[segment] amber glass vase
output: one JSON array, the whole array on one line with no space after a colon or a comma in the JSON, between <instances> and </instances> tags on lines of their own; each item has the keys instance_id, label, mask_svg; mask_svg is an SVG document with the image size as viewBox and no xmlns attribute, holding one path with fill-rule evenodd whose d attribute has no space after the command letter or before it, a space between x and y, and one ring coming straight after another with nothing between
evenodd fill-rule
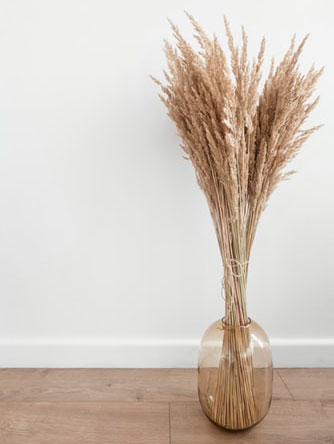
<instances>
[{"instance_id":1,"label":"amber glass vase","mask_svg":"<svg viewBox=\"0 0 334 444\"><path fill-rule=\"evenodd\" d=\"M232 430L242 430L253 426L263 419L269 411L272 395L272 383L273 375L271 350L268 338L263 329L255 322L249 319L248 325L242 326L228 325L221 318L209 327L202 338L199 357L198 370L198 393L201 406L205 414L215 423L224 428Z\"/></svg>"}]
</instances>

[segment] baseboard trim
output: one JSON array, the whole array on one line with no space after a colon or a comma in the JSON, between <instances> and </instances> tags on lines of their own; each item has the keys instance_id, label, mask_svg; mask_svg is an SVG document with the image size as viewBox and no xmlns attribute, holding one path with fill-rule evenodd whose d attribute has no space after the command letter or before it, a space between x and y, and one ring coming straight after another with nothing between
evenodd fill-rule
<instances>
[{"instance_id":1,"label":"baseboard trim","mask_svg":"<svg viewBox=\"0 0 334 444\"><path fill-rule=\"evenodd\" d=\"M76 340L69 340L65 339L59 340L6 340L2 339L0 343L0 367L4 368L13 367L39 367L62 368L85 367L104 367L108 368L123 367L149 368L182 367L189 368L196 367L199 344L199 340L191 339L166 339L162 340L138 339L120 340L116 339ZM334 338L286 339L273 338L271 342L275 367L334 367Z\"/></svg>"}]
</instances>

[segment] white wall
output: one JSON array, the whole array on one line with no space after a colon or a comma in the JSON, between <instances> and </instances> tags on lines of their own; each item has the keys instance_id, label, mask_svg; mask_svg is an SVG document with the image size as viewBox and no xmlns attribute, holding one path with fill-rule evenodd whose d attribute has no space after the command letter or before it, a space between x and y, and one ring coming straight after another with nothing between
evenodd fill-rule
<instances>
[{"instance_id":1,"label":"white wall","mask_svg":"<svg viewBox=\"0 0 334 444\"><path fill-rule=\"evenodd\" d=\"M171 35L166 18L171 17L189 37L192 33L182 11L186 9L199 19L206 30L223 35L222 16L226 14L235 33L243 23L249 32L250 52L254 53L262 34L267 36L267 55L282 56L295 30L300 39L307 32L312 33L301 61L304 70L314 61L317 66L327 65L319 86L321 101L309 124L325 122L325 127L311 138L293 165L300 172L276 191L261 221L252 256L249 281L249 314L265 328L272 340L276 365L334 365L333 202L333 134L334 66L330 42L334 40L332 1L305 1L232 0L227 2L175 0L164 1L56 0L11 0L0 3L0 366L69 366L73 365L150 366L194 365L199 338L210 323L222 315L223 309L219 286L222 272L215 237L204 198L197 187L191 165L183 159L174 127L168 119L148 74L159 76L165 64L162 49L162 39Z\"/></svg>"}]
</instances>

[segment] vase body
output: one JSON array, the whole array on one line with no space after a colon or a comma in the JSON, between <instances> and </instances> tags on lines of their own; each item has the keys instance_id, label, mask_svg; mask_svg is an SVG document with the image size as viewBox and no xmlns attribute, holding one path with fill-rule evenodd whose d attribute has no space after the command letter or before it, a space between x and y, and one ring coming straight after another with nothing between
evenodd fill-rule
<instances>
[{"instance_id":1,"label":"vase body","mask_svg":"<svg viewBox=\"0 0 334 444\"><path fill-rule=\"evenodd\" d=\"M199 356L198 369L198 391L200 403L203 411L213 422L224 428L232 430L242 430L253 426L263 419L269 411L272 395L272 385L273 375L271 350L268 338L263 329L255 322L249 319L248 325L242 326L227 325L221 318L209 327L202 338Z\"/></svg>"}]
</instances>

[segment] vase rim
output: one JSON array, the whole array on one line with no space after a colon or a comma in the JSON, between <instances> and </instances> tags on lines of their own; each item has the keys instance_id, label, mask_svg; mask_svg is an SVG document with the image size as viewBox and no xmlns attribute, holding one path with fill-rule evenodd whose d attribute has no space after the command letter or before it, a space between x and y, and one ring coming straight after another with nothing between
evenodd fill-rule
<instances>
[{"instance_id":1,"label":"vase rim","mask_svg":"<svg viewBox=\"0 0 334 444\"><path fill-rule=\"evenodd\" d=\"M252 320L249 316L247 324L244 325L240 324L227 324L225 321L225 315L222 319L222 323L224 328L233 328L237 327L242 328L247 328L251 324Z\"/></svg>"}]
</instances>

